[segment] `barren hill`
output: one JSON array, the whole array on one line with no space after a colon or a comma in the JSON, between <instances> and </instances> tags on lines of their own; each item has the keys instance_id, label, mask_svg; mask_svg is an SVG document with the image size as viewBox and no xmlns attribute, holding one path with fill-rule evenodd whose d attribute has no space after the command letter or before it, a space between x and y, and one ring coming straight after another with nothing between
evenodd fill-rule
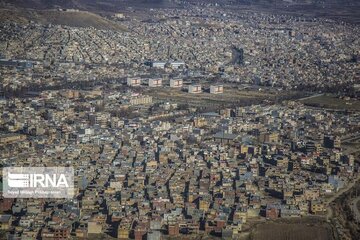
<instances>
[{"instance_id":1,"label":"barren hill","mask_svg":"<svg viewBox=\"0 0 360 240\"><path fill-rule=\"evenodd\" d=\"M0 22L14 22L22 24L32 21L42 24L66 25L73 27L93 27L99 29L113 30L118 31L125 30L126 28L118 23L107 19L97 14L85 11L70 11L48 10L41 10L19 9L0 9Z\"/></svg>"},{"instance_id":2,"label":"barren hill","mask_svg":"<svg viewBox=\"0 0 360 240\"><path fill-rule=\"evenodd\" d=\"M343 20L356 23L360 23L360 0L188 0L184 1L168 0L0 0L0 8L21 8L36 9L40 10L61 8L72 9L70 8L102 14L111 14L128 9L130 7L137 9L163 8L184 7L184 3L198 4L202 5L212 3L217 3L232 8L240 10L245 8L256 11L284 14L306 15L310 16L332 18L332 19Z\"/></svg>"}]
</instances>

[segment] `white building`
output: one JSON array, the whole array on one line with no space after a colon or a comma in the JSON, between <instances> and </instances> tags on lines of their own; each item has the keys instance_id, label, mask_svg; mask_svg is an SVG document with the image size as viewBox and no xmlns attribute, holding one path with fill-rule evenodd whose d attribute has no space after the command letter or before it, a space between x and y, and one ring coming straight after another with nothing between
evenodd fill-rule
<instances>
[{"instance_id":1,"label":"white building","mask_svg":"<svg viewBox=\"0 0 360 240\"><path fill-rule=\"evenodd\" d=\"M223 93L223 85L211 85L210 88L210 93L213 94L218 94Z\"/></svg>"},{"instance_id":2,"label":"white building","mask_svg":"<svg viewBox=\"0 0 360 240\"><path fill-rule=\"evenodd\" d=\"M185 62L181 61L173 61L175 62L170 62L171 67L175 69L181 67L185 66Z\"/></svg>"},{"instance_id":3,"label":"white building","mask_svg":"<svg viewBox=\"0 0 360 240\"><path fill-rule=\"evenodd\" d=\"M152 62L151 65L152 67L157 68L163 68L161 69L165 68L166 62L162 61L154 61L156 62Z\"/></svg>"},{"instance_id":4,"label":"white building","mask_svg":"<svg viewBox=\"0 0 360 240\"><path fill-rule=\"evenodd\" d=\"M134 97L129 100L131 101L129 101L131 105L140 105L151 104L152 102L152 97L150 96L137 96L139 97Z\"/></svg>"},{"instance_id":5,"label":"white building","mask_svg":"<svg viewBox=\"0 0 360 240\"><path fill-rule=\"evenodd\" d=\"M201 85L190 85L188 91L190 93L201 93L202 91Z\"/></svg>"},{"instance_id":6,"label":"white building","mask_svg":"<svg viewBox=\"0 0 360 240\"><path fill-rule=\"evenodd\" d=\"M158 87L162 86L162 79L158 78L154 78L156 79L149 79L148 84L149 87Z\"/></svg>"},{"instance_id":7,"label":"white building","mask_svg":"<svg viewBox=\"0 0 360 240\"><path fill-rule=\"evenodd\" d=\"M120 19L124 19L125 17L123 13L117 13L113 15L115 16L113 17Z\"/></svg>"},{"instance_id":8,"label":"white building","mask_svg":"<svg viewBox=\"0 0 360 240\"><path fill-rule=\"evenodd\" d=\"M139 78L127 78L127 85L130 86L140 86L141 82L141 79Z\"/></svg>"},{"instance_id":9,"label":"white building","mask_svg":"<svg viewBox=\"0 0 360 240\"><path fill-rule=\"evenodd\" d=\"M170 82L170 87L174 88L178 88L183 86L183 80L181 79L171 79Z\"/></svg>"}]
</instances>

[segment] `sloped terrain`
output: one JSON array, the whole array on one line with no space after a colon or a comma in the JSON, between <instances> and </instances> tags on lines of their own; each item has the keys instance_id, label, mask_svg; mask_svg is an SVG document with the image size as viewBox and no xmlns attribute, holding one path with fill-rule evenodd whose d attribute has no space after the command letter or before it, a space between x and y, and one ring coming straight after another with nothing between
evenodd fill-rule
<instances>
[{"instance_id":1,"label":"sloped terrain","mask_svg":"<svg viewBox=\"0 0 360 240\"><path fill-rule=\"evenodd\" d=\"M158 7L164 7L173 6L170 0L0 0L0 6L4 6L9 7L9 6L25 8L41 9L64 8L74 8L83 10L94 11L98 11L115 12L119 10L124 9L128 7L143 7L147 8Z\"/></svg>"},{"instance_id":2,"label":"sloped terrain","mask_svg":"<svg viewBox=\"0 0 360 240\"><path fill-rule=\"evenodd\" d=\"M85 11L81 11L73 12L53 10L41 10L15 9L0 9L0 22L14 22L22 24L32 21L42 24L46 24L63 25L74 27L93 27L97 29L102 29L120 31L127 29L121 25L117 23L102 17L94 13L89 12Z\"/></svg>"},{"instance_id":3,"label":"sloped terrain","mask_svg":"<svg viewBox=\"0 0 360 240\"><path fill-rule=\"evenodd\" d=\"M189 0L185 1L165 0L0 0L0 8L26 8L39 9L70 8L99 13L105 13L112 14L117 12L126 10L130 7L137 9L164 8L184 7L183 3L200 4L213 4L217 3L232 8L240 10L245 9L253 11L258 11L274 13L312 16L319 17L324 17L356 23L360 23L360 1L356 0Z\"/></svg>"}]
</instances>

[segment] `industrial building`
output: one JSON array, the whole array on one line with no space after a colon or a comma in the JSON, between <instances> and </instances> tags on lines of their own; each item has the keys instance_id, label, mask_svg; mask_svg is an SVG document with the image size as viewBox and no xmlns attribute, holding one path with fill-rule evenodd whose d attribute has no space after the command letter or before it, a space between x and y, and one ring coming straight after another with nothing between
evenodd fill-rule
<instances>
[{"instance_id":1,"label":"industrial building","mask_svg":"<svg viewBox=\"0 0 360 240\"><path fill-rule=\"evenodd\" d=\"M210 93L213 94L218 94L223 93L223 85L211 85L210 88Z\"/></svg>"},{"instance_id":2,"label":"industrial building","mask_svg":"<svg viewBox=\"0 0 360 240\"><path fill-rule=\"evenodd\" d=\"M201 93L202 91L201 85L190 85L188 91L190 93L195 93L193 94L197 93Z\"/></svg>"},{"instance_id":3,"label":"industrial building","mask_svg":"<svg viewBox=\"0 0 360 240\"><path fill-rule=\"evenodd\" d=\"M170 87L174 88L178 88L183 86L183 80L181 79L171 79L170 82Z\"/></svg>"}]
</instances>

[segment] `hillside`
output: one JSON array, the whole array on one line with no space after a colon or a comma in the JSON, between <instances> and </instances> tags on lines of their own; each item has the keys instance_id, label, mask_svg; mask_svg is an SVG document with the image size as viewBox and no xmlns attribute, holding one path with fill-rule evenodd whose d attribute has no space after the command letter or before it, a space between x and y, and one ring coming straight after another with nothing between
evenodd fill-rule
<instances>
[{"instance_id":1,"label":"hillside","mask_svg":"<svg viewBox=\"0 0 360 240\"><path fill-rule=\"evenodd\" d=\"M100 14L112 14L118 12L127 11L129 6L136 9L164 8L185 7L178 2L185 2L195 4L200 4L219 3L231 8L241 10L245 8L250 10L274 13L286 14L305 15L319 17L324 17L356 23L360 23L360 0L189 0L185 1L167 0L0 0L0 8L28 8L41 10L61 8L70 9L78 9L84 11L92 12Z\"/></svg>"},{"instance_id":2,"label":"hillside","mask_svg":"<svg viewBox=\"0 0 360 240\"><path fill-rule=\"evenodd\" d=\"M117 23L102 17L94 13L89 12L85 11L81 11L73 12L53 10L39 10L17 9L0 9L0 22L14 22L22 24L32 21L42 24L46 24L63 25L74 27L93 27L99 29L122 31L126 29L125 27Z\"/></svg>"},{"instance_id":3,"label":"hillside","mask_svg":"<svg viewBox=\"0 0 360 240\"><path fill-rule=\"evenodd\" d=\"M114 12L125 9L128 7L143 7L147 8L160 7L169 7L174 5L171 0L0 0L0 7L18 7L25 8L42 9L65 8L73 8L95 12Z\"/></svg>"}]
</instances>

